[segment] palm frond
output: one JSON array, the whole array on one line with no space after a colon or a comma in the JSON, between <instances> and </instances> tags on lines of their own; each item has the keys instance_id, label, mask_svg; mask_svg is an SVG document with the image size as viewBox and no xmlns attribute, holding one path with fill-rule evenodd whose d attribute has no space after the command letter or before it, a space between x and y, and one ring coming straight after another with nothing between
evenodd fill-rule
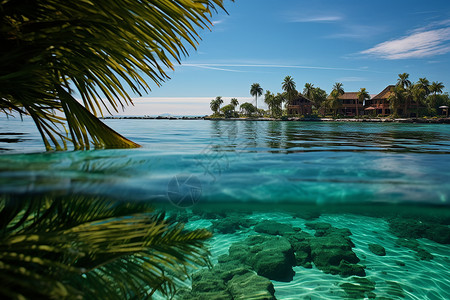
<instances>
[{"instance_id":1,"label":"palm frond","mask_svg":"<svg viewBox=\"0 0 450 300\"><path fill-rule=\"evenodd\" d=\"M211 233L203 229L186 231L183 224L168 221L162 213L155 213L147 202L119 202L106 199L79 196L65 197L38 196L25 198L14 198L4 197L0 199L0 279L0 297L20 299L51 298L120 299L144 298L156 290L169 297L175 292L177 280L183 280L187 275L190 267L208 263L208 252L203 242L210 237Z\"/></svg>"},{"instance_id":2,"label":"palm frond","mask_svg":"<svg viewBox=\"0 0 450 300\"><path fill-rule=\"evenodd\" d=\"M53 109L62 110L67 118L71 140L77 149L88 149L91 141L97 147L134 147L138 145L128 141L112 130L106 130L83 111L76 107L66 94L79 93L84 107L95 116L102 115L102 110L117 111L132 102L128 90L139 95L150 90L149 81L159 85L169 78L165 70L173 68L173 62L179 63L182 57L188 54L187 44L195 49L199 39L198 30L209 28L211 15L217 7L223 9L223 0L130 0L74 1L54 0L18 1L10 0L0 3L0 44L0 89L1 109L24 110L33 117L47 148L63 149L66 133L58 128L61 124L51 121L47 123L43 121L54 117Z\"/></svg>"}]
</instances>

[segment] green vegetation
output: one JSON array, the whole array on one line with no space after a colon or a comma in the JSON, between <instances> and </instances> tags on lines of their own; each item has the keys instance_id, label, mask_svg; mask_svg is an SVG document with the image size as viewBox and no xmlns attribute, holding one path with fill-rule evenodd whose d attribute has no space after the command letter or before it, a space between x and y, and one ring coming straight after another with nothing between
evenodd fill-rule
<instances>
[{"instance_id":1,"label":"green vegetation","mask_svg":"<svg viewBox=\"0 0 450 300\"><path fill-rule=\"evenodd\" d=\"M240 114L230 114L231 107L222 110L223 115L217 114L218 106L210 106L214 113L213 117L245 117L266 116L274 118L288 119L290 117L306 117L310 118L323 117L360 117L364 118L371 117L433 117L449 115L445 107L450 105L450 98L448 93L443 94L444 86L442 82L430 82L426 77L421 78L415 83L410 82L408 73L403 73L398 75L397 83L380 94L381 99L372 100L370 95L366 88L361 88L356 92L346 93L342 83L337 82L333 85L331 93L328 95L325 90L315 87L313 83L305 83L302 93L297 92L295 80L290 76L286 76L281 84L282 93L274 93L266 89L264 95L264 102L269 110L258 109L250 103L244 103L241 107ZM255 83L251 85L251 95L257 97L261 96L263 91L259 84ZM231 104L235 108L238 104L237 99L233 97Z\"/></svg>"},{"instance_id":2,"label":"green vegetation","mask_svg":"<svg viewBox=\"0 0 450 300\"><path fill-rule=\"evenodd\" d=\"M211 100L210 105L211 110L215 113L213 114L217 116L219 115L220 106L223 104L223 100L221 96L217 96L215 99Z\"/></svg>"},{"instance_id":3,"label":"green vegetation","mask_svg":"<svg viewBox=\"0 0 450 300\"><path fill-rule=\"evenodd\" d=\"M66 150L66 142L70 141L76 149L89 149L92 145L96 148L103 147L139 147L134 143L126 139L102 123L97 117L103 111L117 111L131 102L127 89L139 95L150 90L149 81L159 85L169 78L164 69L173 69L173 62L179 62L182 57L188 54L186 44L196 48L199 29L208 28L212 12L217 8L223 8L223 0L207 0L185 1L181 0L161 1L104 0L92 1L42 0L28 1L17 1L7 0L0 3L0 110L7 115L13 112L32 116L47 149ZM82 105L74 97L75 93L80 94Z\"/></svg>"},{"instance_id":4,"label":"green vegetation","mask_svg":"<svg viewBox=\"0 0 450 300\"><path fill-rule=\"evenodd\" d=\"M32 196L11 198L4 195L0 200L0 298L5 299L149 299L156 291L170 299L177 290L177 281L184 280L190 267L209 263L205 240L211 237L211 233L205 229L185 230L184 224L165 218L164 214L155 212L149 202L115 201L109 199L79 196L62 197L50 196Z\"/></svg>"},{"instance_id":5,"label":"green vegetation","mask_svg":"<svg viewBox=\"0 0 450 300\"><path fill-rule=\"evenodd\" d=\"M224 114L225 118L237 117L237 115L235 111L235 106L232 104L228 104L220 109L223 114Z\"/></svg>"},{"instance_id":6,"label":"green vegetation","mask_svg":"<svg viewBox=\"0 0 450 300\"><path fill-rule=\"evenodd\" d=\"M296 90L296 84L291 76L287 76L284 79L283 83L282 81L282 89L285 91L288 102L286 103L291 106L293 98L299 93Z\"/></svg>"},{"instance_id":7,"label":"green vegetation","mask_svg":"<svg viewBox=\"0 0 450 300\"><path fill-rule=\"evenodd\" d=\"M358 104L360 103L364 103L365 100L369 100L370 99L370 95L368 93L365 88L361 88L357 95L358 102L355 102L356 112L356 116L359 116L359 111Z\"/></svg>"},{"instance_id":8,"label":"green vegetation","mask_svg":"<svg viewBox=\"0 0 450 300\"><path fill-rule=\"evenodd\" d=\"M257 108L257 100L259 95L260 97L263 93L263 90L260 85L259 83L254 83L251 85L250 94L255 97L256 101L256 103L255 107Z\"/></svg>"},{"instance_id":9,"label":"green vegetation","mask_svg":"<svg viewBox=\"0 0 450 300\"><path fill-rule=\"evenodd\" d=\"M257 111L257 109L253 104L246 102L242 104L241 103L240 108L244 115L248 117L252 117Z\"/></svg>"}]
</instances>

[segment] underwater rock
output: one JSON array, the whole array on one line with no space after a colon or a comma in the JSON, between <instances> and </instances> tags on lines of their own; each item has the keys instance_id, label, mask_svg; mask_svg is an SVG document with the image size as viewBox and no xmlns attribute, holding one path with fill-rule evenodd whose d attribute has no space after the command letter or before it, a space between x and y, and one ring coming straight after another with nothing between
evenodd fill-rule
<instances>
[{"instance_id":1,"label":"underwater rock","mask_svg":"<svg viewBox=\"0 0 450 300\"><path fill-rule=\"evenodd\" d=\"M288 234L284 237L286 237L290 243L294 251L296 263L297 266L302 266L306 268L312 268L311 261L311 248L309 242L312 237L310 234L302 231L293 234Z\"/></svg>"},{"instance_id":2,"label":"underwater rock","mask_svg":"<svg viewBox=\"0 0 450 300\"><path fill-rule=\"evenodd\" d=\"M204 292L194 292L190 290L186 289L182 289L178 291L177 291L175 300L176 299L185 300L212 300L210 299L219 300L229 300L233 299L231 295L228 291L224 290L220 291Z\"/></svg>"},{"instance_id":3,"label":"underwater rock","mask_svg":"<svg viewBox=\"0 0 450 300\"><path fill-rule=\"evenodd\" d=\"M390 296L401 298L404 298L405 296L404 290L398 282L386 280L387 288L386 294Z\"/></svg>"},{"instance_id":4,"label":"underwater rock","mask_svg":"<svg viewBox=\"0 0 450 300\"><path fill-rule=\"evenodd\" d=\"M309 223L305 223L305 226L310 229L317 230L315 231L320 230L325 231L330 229L331 227L332 229L332 225L328 223L322 222L307 222Z\"/></svg>"},{"instance_id":5,"label":"underwater rock","mask_svg":"<svg viewBox=\"0 0 450 300\"><path fill-rule=\"evenodd\" d=\"M256 236L251 236L242 242L235 243L230 246L228 261L238 261L249 266L256 271L258 275L266 277L273 280L284 281L291 281L293 277L294 273L292 268L295 264L295 258L293 248L287 239L279 236L255 235ZM220 260L224 261L224 257Z\"/></svg>"},{"instance_id":6,"label":"underwater rock","mask_svg":"<svg viewBox=\"0 0 450 300\"><path fill-rule=\"evenodd\" d=\"M357 264L360 260L352 250L354 246L353 242L348 237L337 234L330 234L322 237L315 237L310 240L311 253L311 257L316 267L326 273L330 273L334 275L338 274L344 276L356 275L361 276L365 276L361 270L365 268L362 266L356 266L352 268L347 264Z\"/></svg>"},{"instance_id":7,"label":"underwater rock","mask_svg":"<svg viewBox=\"0 0 450 300\"><path fill-rule=\"evenodd\" d=\"M396 245L408 248L416 252L416 257L420 259L421 260L426 260L428 261L433 259L434 257L431 253L424 249L420 247L420 245L418 241L409 239L400 238L396 240Z\"/></svg>"},{"instance_id":8,"label":"underwater rock","mask_svg":"<svg viewBox=\"0 0 450 300\"><path fill-rule=\"evenodd\" d=\"M378 244L369 244L369 250L373 253L379 256L385 256L386 254L385 248L382 246Z\"/></svg>"},{"instance_id":9,"label":"underwater rock","mask_svg":"<svg viewBox=\"0 0 450 300\"><path fill-rule=\"evenodd\" d=\"M316 222L314 223L307 223L304 225L310 229L316 230L315 231L315 235L316 237L320 237L331 234L338 234L344 236L348 236L352 235L351 231L349 229L345 228L339 229L341 228L336 228L331 226L331 224L322 222Z\"/></svg>"},{"instance_id":10,"label":"underwater rock","mask_svg":"<svg viewBox=\"0 0 450 300\"><path fill-rule=\"evenodd\" d=\"M181 210L183 211L176 211L175 213L169 214L168 218L166 219L173 221L173 222L188 223L190 217L192 217L192 213L189 212L185 210Z\"/></svg>"},{"instance_id":11,"label":"underwater rock","mask_svg":"<svg viewBox=\"0 0 450 300\"><path fill-rule=\"evenodd\" d=\"M275 291L274 287L271 281L264 277L258 275L254 273L249 272L244 274L234 276L227 284L228 290L231 294L234 300L244 300L248 299L261 300L272 300L276 299L274 295Z\"/></svg>"},{"instance_id":12,"label":"underwater rock","mask_svg":"<svg viewBox=\"0 0 450 300\"><path fill-rule=\"evenodd\" d=\"M346 293L348 298L353 299L365 299L367 298L372 299L376 298L376 294L372 292L375 288L375 282L372 281L365 278L352 277L351 279L353 283L347 282L339 285Z\"/></svg>"},{"instance_id":13,"label":"underwater rock","mask_svg":"<svg viewBox=\"0 0 450 300\"><path fill-rule=\"evenodd\" d=\"M192 209L192 213L199 216L204 219L218 219L225 218L227 215L228 214L224 211L212 210L204 209L196 207L193 207Z\"/></svg>"},{"instance_id":14,"label":"underwater rock","mask_svg":"<svg viewBox=\"0 0 450 300\"><path fill-rule=\"evenodd\" d=\"M265 277L259 276L252 271L245 265L233 263L219 263L211 269L203 270L194 273L192 277L192 290L183 289L177 292L177 299L191 300L192 299L203 300L218 299L222 300L239 299L272 300L276 299L274 295L275 291L272 282Z\"/></svg>"},{"instance_id":15,"label":"underwater rock","mask_svg":"<svg viewBox=\"0 0 450 300\"><path fill-rule=\"evenodd\" d=\"M412 239L401 238L397 239L396 242L395 242L397 246L405 247L416 251L418 248L419 250L419 244L417 240L413 239Z\"/></svg>"},{"instance_id":16,"label":"underwater rock","mask_svg":"<svg viewBox=\"0 0 450 300\"><path fill-rule=\"evenodd\" d=\"M362 277L366 276L365 270L365 266L358 264L354 264L350 263L345 260L341 260L339 266L330 266L330 273L333 274L338 274L344 277L346 277L354 275Z\"/></svg>"},{"instance_id":17,"label":"underwater rock","mask_svg":"<svg viewBox=\"0 0 450 300\"><path fill-rule=\"evenodd\" d=\"M414 238L412 239L425 238L443 244L450 244L450 226L444 225L437 223L427 222L415 219L398 218L394 218L389 220L390 230L397 236L401 238Z\"/></svg>"},{"instance_id":18,"label":"underwater rock","mask_svg":"<svg viewBox=\"0 0 450 300\"><path fill-rule=\"evenodd\" d=\"M295 233L294 229L291 225L285 224L270 220L263 220L263 221L257 224L254 228L255 231L259 233L264 233L272 235L284 235L290 233Z\"/></svg>"},{"instance_id":19,"label":"underwater rock","mask_svg":"<svg viewBox=\"0 0 450 300\"><path fill-rule=\"evenodd\" d=\"M247 228L256 224L257 222L256 220L248 219L236 216L229 216L229 217L213 221L212 222L213 225L211 227L212 230L218 233L226 234L230 234L234 233L238 230L240 230L243 228Z\"/></svg>"},{"instance_id":20,"label":"underwater rock","mask_svg":"<svg viewBox=\"0 0 450 300\"><path fill-rule=\"evenodd\" d=\"M301 210L303 211L299 211L295 212L292 214L294 218L300 218L306 220L313 220L319 218L321 214L320 211L316 210Z\"/></svg>"},{"instance_id":21,"label":"underwater rock","mask_svg":"<svg viewBox=\"0 0 450 300\"><path fill-rule=\"evenodd\" d=\"M424 249L420 248L416 250L416 255L420 260L424 260L429 261L433 259L434 257L431 253Z\"/></svg>"},{"instance_id":22,"label":"underwater rock","mask_svg":"<svg viewBox=\"0 0 450 300\"><path fill-rule=\"evenodd\" d=\"M396 260L397 261L394 261L395 264L399 266L405 266L406 264L404 262Z\"/></svg>"}]
</instances>

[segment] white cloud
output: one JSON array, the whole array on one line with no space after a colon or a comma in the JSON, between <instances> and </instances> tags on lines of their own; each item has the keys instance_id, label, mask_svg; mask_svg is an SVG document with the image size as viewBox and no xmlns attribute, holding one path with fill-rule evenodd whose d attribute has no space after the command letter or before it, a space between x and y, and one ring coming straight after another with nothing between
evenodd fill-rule
<instances>
[{"instance_id":1,"label":"white cloud","mask_svg":"<svg viewBox=\"0 0 450 300\"><path fill-rule=\"evenodd\" d=\"M291 22L320 22L318 23L325 22L335 22L339 21L343 19L341 16L335 15L324 15L320 16L308 16L310 17L299 16L291 19Z\"/></svg>"},{"instance_id":2,"label":"white cloud","mask_svg":"<svg viewBox=\"0 0 450 300\"><path fill-rule=\"evenodd\" d=\"M222 20L217 20L212 22L213 25L217 25L223 23L224 22L223 18Z\"/></svg>"},{"instance_id":3,"label":"white cloud","mask_svg":"<svg viewBox=\"0 0 450 300\"><path fill-rule=\"evenodd\" d=\"M405 37L381 43L372 48L360 52L361 54L368 55L390 60L402 59L419 58L429 57L437 55L445 54L450 52L450 27L435 29L431 29L427 26L428 29L422 28L414 31ZM442 22L440 24L448 25L448 22Z\"/></svg>"},{"instance_id":4,"label":"white cloud","mask_svg":"<svg viewBox=\"0 0 450 300\"><path fill-rule=\"evenodd\" d=\"M246 71L230 69L220 68L212 66L205 64L191 64L187 63L189 64L183 64L183 66L193 67L207 69L223 71L232 72L246 72Z\"/></svg>"},{"instance_id":5,"label":"white cloud","mask_svg":"<svg viewBox=\"0 0 450 300\"><path fill-rule=\"evenodd\" d=\"M182 64L182 66L191 67L219 70L223 71L240 72L246 72L234 69L222 69L225 68L282 68L305 69L329 70L348 71L367 71L366 69L346 68L342 68L319 66L311 66L295 65L273 64L240 64L218 63L189 63L185 64Z\"/></svg>"}]
</instances>

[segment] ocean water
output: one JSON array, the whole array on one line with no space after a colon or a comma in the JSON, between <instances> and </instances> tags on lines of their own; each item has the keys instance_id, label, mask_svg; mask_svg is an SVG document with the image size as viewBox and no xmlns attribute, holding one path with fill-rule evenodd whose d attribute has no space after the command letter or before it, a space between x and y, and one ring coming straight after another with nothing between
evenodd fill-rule
<instances>
[{"instance_id":1,"label":"ocean water","mask_svg":"<svg viewBox=\"0 0 450 300\"><path fill-rule=\"evenodd\" d=\"M231 245L243 244L250 237L257 235L289 239L289 234L263 232L258 226L263 220L284 224L308 235L307 242L311 247L323 237L343 236L339 229L349 230L351 234L343 238L352 242L352 249L366 275L329 274L311 257L308 266L293 265L294 276L289 280L271 279L277 299L450 299L450 126L445 124L424 124L246 121L168 120L104 120L110 127L143 146L137 149L53 152L47 154L31 119L0 119L0 193L14 195L43 193L100 195L133 201L151 201L176 217L184 218L190 228L207 227L215 233L209 244L213 263L220 265L220 257L228 255ZM376 255L368 247L374 243L385 249L385 256ZM315 224L331 227L325 232L314 229ZM188 294L185 298L202 299L198 294Z\"/></svg>"}]
</instances>

